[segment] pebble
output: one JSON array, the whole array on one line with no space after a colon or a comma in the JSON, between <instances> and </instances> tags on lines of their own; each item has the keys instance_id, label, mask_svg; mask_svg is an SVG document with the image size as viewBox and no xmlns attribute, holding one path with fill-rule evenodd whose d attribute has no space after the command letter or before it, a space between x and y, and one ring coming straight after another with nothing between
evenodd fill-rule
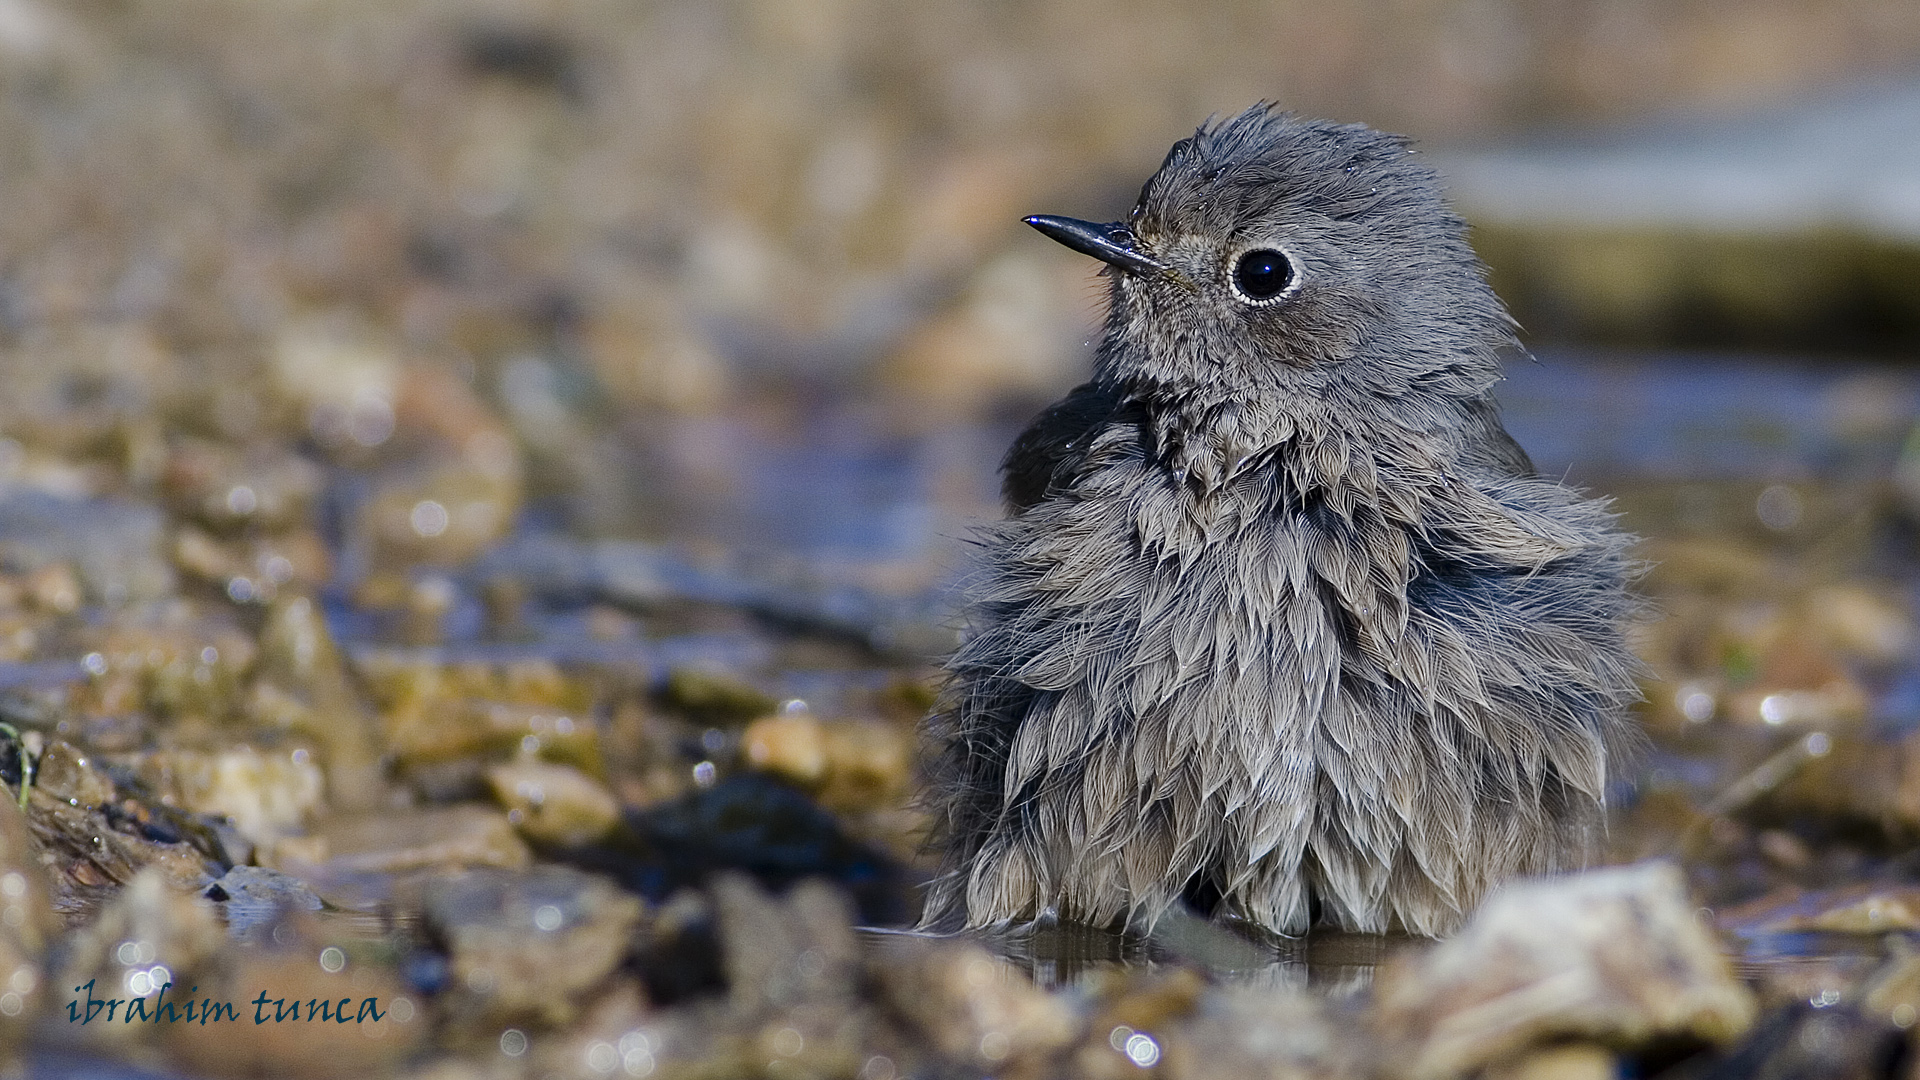
<instances>
[{"instance_id":1,"label":"pebble","mask_svg":"<svg viewBox=\"0 0 1920 1080\"><path fill-rule=\"evenodd\" d=\"M485 1027L518 1023L552 1027L574 1021L628 954L644 909L640 901L601 878L564 867L543 866L524 872L477 870L437 879L427 885L424 913L430 930L447 948L455 990L446 1008L456 1023Z\"/></svg>"},{"instance_id":2,"label":"pebble","mask_svg":"<svg viewBox=\"0 0 1920 1080\"><path fill-rule=\"evenodd\" d=\"M1508 884L1489 898L1463 931L1414 959L1391 962L1379 975L1375 1024L1388 1047L1392 1070L1410 1080L1454 1076L1501 1062L1538 1045L1571 1038L1638 1046L1663 1038L1722 1044L1742 1034L1754 1020L1753 995L1735 981L1716 941L1690 901L1678 869L1664 863L1648 863Z\"/></svg>"},{"instance_id":3,"label":"pebble","mask_svg":"<svg viewBox=\"0 0 1920 1080\"><path fill-rule=\"evenodd\" d=\"M338 874L354 875L397 874L421 870L447 871L467 867L523 868L531 862L531 854L503 812L474 805L389 811L359 816L334 815L319 822L312 834L314 843L296 857L276 860L288 864L282 868L326 878Z\"/></svg>"},{"instance_id":4,"label":"pebble","mask_svg":"<svg viewBox=\"0 0 1920 1080\"><path fill-rule=\"evenodd\" d=\"M545 846L577 847L603 838L619 821L620 805L607 787L575 767L532 760L520 760L487 769L486 778L495 799L508 810L508 817L529 841Z\"/></svg>"}]
</instances>

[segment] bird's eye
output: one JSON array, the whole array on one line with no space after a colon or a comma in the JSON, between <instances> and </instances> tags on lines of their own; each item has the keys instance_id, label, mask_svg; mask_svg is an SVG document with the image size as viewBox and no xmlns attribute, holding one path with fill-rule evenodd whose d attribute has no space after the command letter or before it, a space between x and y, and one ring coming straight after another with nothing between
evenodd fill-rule
<instances>
[{"instance_id":1,"label":"bird's eye","mask_svg":"<svg viewBox=\"0 0 1920 1080\"><path fill-rule=\"evenodd\" d=\"M1235 264L1231 276L1234 291L1241 299L1258 304L1275 300L1285 293L1294 282L1296 277L1292 264L1284 253L1271 249L1257 249L1241 255Z\"/></svg>"}]
</instances>

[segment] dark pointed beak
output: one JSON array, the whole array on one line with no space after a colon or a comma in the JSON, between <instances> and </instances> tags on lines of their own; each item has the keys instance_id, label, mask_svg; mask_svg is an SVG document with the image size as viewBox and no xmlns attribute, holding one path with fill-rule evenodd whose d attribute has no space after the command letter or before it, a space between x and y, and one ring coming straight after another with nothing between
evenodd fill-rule
<instances>
[{"instance_id":1,"label":"dark pointed beak","mask_svg":"<svg viewBox=\"0 0 1920 1080\"><path fill-rule=\"evenodd\" d=\"M1076 251L1093 257L1118 268L1135 274L1168 277L1178 276L1171 268L1137 250L1132 232L1124 223L1096 223L1059 216L1035 215L1024 219L1025 223L1052 239Z\"/></svg>"}]
</instances>

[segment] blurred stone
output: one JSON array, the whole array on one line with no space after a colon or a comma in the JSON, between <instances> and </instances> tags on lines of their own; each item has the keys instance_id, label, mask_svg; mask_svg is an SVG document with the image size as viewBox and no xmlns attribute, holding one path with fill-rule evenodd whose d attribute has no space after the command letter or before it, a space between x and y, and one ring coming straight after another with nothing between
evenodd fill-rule
<instances>
[{"instance_id":1,"label":"blurred stone","mask_svg":"<svg viewBox=\"0 0 1920 1080\"><path fill-rule=\"evenodd\" d=\"M733 1052L785 1061L794 1070L811 1075L851 1075L861 1066L865 1023L858 1007L861 954L853 930L853 907L843 892L818 881L805 881L791 888L783 899L771 896L743 874L725 873L714 876L711 884L728 990L728 1003L741 1045Z\"/></svg>"},{"instance_id":2,"label":"blurred stone","mask_svg":"<svg viewBox=\"0 0 1920 1080\"><path fill-rule=\"evenodd\" d=\"M245 745L222 751L162 750L143 756L136 770L144 782L164 800L197 813L227 817L245 838L258 845L268 846L278 837L301 829L322 804L324 781L320 770L308 760L304 751L266 755Z\"/></svg>"},{"instance_id":3,"label":"blurred stone","mask_svg":"<svg viewBox=\"0 0 1920 1080\"><path fill-rule=\"evenodd\" d=\"M1664 1038L1720 1043L1738 1036L1753 1021L1753 997L1732 978L1727 962L1687 897L1680 873L1670 865L1650 863L1509 884L1491 897L1463 931L1414 960L1391 963L1378 976L1376 1023L1398 1074L1410 1077L1447 1077L1507 1059L1528 1047L1567 1038L1590 1039L1624 1047L1643 1046Z\"/></svg>"},{"instance_id":4,"label":"blurred stone","mask_svg":"<svg viewBox=\"0 0 1920 1080\"><path fill-rule=\"evenodd\" d=\"M585 351L597 377L619 401L631 407L662 407L683 412L702 412L720 405L733 390L729 366L688 318L684 306L665 302L654 291L629 297L590 320L581 336Z\"/></svg>"},{"instance_id":5,"label":"blurred stone","mask_svg":"<svg viewBox=\"0 0 1920 1080\"><path fill-rule=\"evenodd\" d=\"M645 1024L649 1016L648 1002L641 988L629 978L616 977L601 987L583 1007L582 1017L563 1031L536 1043L532 1063L536 1074L568 1077L630 1074L645 1071L644 1065L652 1060L653 1038L649 1037ZM635 1067L625 1068L630 1059Z\"/></svg>"},{"instance_id":6,"label":"blurred stone","mask_svg":"<svg viewBox=\"0 0 1920 1080\"><path fill-rule=\"evenodd\" d=\"M28 823L49 875L54 909L72 918L87 914L147 867L158 871L174 889L197 890L221 872L209 855L182 836L156 822L142 822L143 807L111 806L91 807L53 795L36 787L30 793Z\"/></svg>"},{"instance_id":7,"label":"blurred stone","mask_svg":"<svg viewBox=\"0 0 1920 1080\"><path fill-rule=\"evenodd\" d=\"M1755 803L1758 810L1767 814L1788 816L1803 815L1831 823L1867 824L1885 831L1889 836L1904 837L1920 832L1920 732L1892 742L1863 731L1816 732L1805 739L1819 739L1820 754L1806 754L1793 771Z\"/></svg>"},{"instance_id":8,"label":"blurred stone","mask_svg":"<svg viewBox=\"0 0 1920 1080\"><path fill-rule=\"evenodd\" d=\"M70 614L79 608L84 598L79 580L70 566L64 562L49 564L29 573L24 582L27 596L35 608L44 614L59 615Z\"/></svg>"},{"instance_id":9,"label":"blurred stone","mask_svg":"<svg viewBox=\"0 0 1920 1080\"><path fill-rule=\"evenodd\" d=\"M571 1023L596 989L624 961L643 910L640 901L597 877L562 867L541 867L525 873L474 871L432 881L425 896L428 927L448 947L457 998L449 1007L465 1024L494 1025L518 1022L554 1026Z\"/></svg>"},{"instance_id":10,"label":"blurred stone","mask_svg":"<svg viewBox=\"0 0 1920 1080\"><path fill-rule=\"evenodd\" d=\"M1705 1080L1877 1080L1888 1075L1887 1064L1899 1057L1906 1034L1887 1020L1865 1014L1851 1005L1838 1003L1815 1005L1800 1001L1771 1012L1760 1019L1740 1041L1705 1060L1688 1063L1687 1077Z\"/></svg>"},{"instance_id":11,"label":"blurred stone","mask_svg":"<svg viewBox=\"0 0 1920 1080\"><path fill-rule=\"evenodd\" d=\"M70 500L32 491L17 491L0 496L0 565L30 573L61 564L72 565L88 598L113 606L165 596L173 589L173 574L164 550L165 534L163 518L153 506L107 499ZM55 578L48 578L45 600L66 605L71 596L63 584L54 589Z\"/></svg>"},{"instance_id":12,"label":"blurred stone","mask_svg":"<svg viewBox=\"0 0 1920 1080\"><path fill-rule=\"evenodd\" d=\"M307 522L312 504L322 487L322 476L314 464L284 449L263 445L244 450L200 440L181 440L174 448L167 464L163 486L177 512L218 532L229 533L250 526L269 531L282 531Z\"/></svg>"},{"instance_id":13,"label":"blurred stone","mask_svg":"<svg viewBox=\"0 0 1920 1080\"><path fill-rule=\"evenodd\" d=\"M40 756L35 773L34 784L52 797L87 807L97 807L113 801L115 793L114 783L92 761L71 744L61 739L54 739Z\"/></svg>"},{"instance_id":14,"label":"blurred stone","mask_svg":"<svg viewBox=\"0 0 1920 1080\"><path fill-rule=\"evenodd\" d=\"M1095 971L1083 985L1097 1001L1091 1016L1083 1025L1084 1033L1072 1058L1076 1075L1092 1080L1121 1080L1160 1063L1165 1056L1167 1035L1184 1027L1206 987L1203 977L1192 968L1171 967L1160 969L1121 967Z\"/></svg>"},{"instance_id":15,"label":"blurred stone","mask_svg":"<svg viewBox=\"0 0 1920 1080\"><path fill-rule=\"evenodd\" d=\"M282 859L283 867L306 876L309 869L322 874L395 874L419 869L450 870L466 867L494 867L517 869L528 865L532 856L503 813L478 806L461 806L394 811L351 817L336 815L322 820L312 832L320 850L308 850L307 856L320 855L324 862L314 858Z\"/></svg>"},{"instance_id":16,"label":"blurred stone","mask_svg":"<svg viewBox=\"0 0 1920 1080\"><path fill-rule=\"evenodd\" d=\"M1875 664L1888 664L1910 658L1917 639L1913 617L1885 591L1878 591L1862 585L1832 585L1813 591L1804 604L1816 632L1847 654Z\"/></svg>"},{"instance_id":17,"label":"blurred stone","mask_svg":"<svg viewBox=\"0 0 1920 1080\"><path fill-rule=\"evenodd\" d=\"M321 747L329 797L338 808L353 810L371 806L381 790L380 768L374 744L374 724L352 686L319 604L307 596L286 595L272 603L259 637L260 650L252 708L256 719L312 737Z\"/></svg>"},{"instance_id":18,"label":"blurred stone","mask_svg":"<svg viewBox=\"0 0 1920 1080\"><path fill-rule=\"evenodd\" d=\"M1895 946L1893 955L1863 983L1859 995L1859 1005L1863 1012L1885 1020L1902 1029L1912 1029L1920 1019L1920 953L1916 953L1910 945Z\"/></svg>"},{"instance_id":19,"label":"blurred stone","mask_svg":"<svg viewBox=\"0 0 1920 1080\"><path fill-rule=\"evenodd\" d=\"M166 994L176 1002L188 995L180 992L210 973L229 943L212 904L192 892L179 890L157 867L136 874L93 921L66 939L63 965L54 984L60 997L73 1003L74 1011L95 1013L92 1023L67 1024L66 1032L81 1040L97 1043L122 1043L143 1040L156 1034L156 1025L123 1022L92 1008L88 1000L120 999L125 1008L136 998L149 1013L161 1003L160 995L166 983L175 984Z\"/></svg>"},{"instance_id":20,"label":"blurred stone","mask_svg":"<svg viewBox=\"0 0 1920 1080\"><path fill-rule=\"evenodd\" d=\"M388 1075L432 1033L424 1003L376 951L349 941L330 942L317 925L295 917L282 923L272 948L233 948L218 974L197 987L199 999L232 1005L233 1018L224 1013L204 1026L186 1023L160 1024L163 1047L192 1075L241 1078L271 1075L297 1080L326 1080Z\"/></svg>"},{"instance_id":21,"label":"blurred stone","mask_svg":"<svg viewBox=\"0 0 1920 1080\"><path fill-rule=\"evenodd\" d=\"M1217 1080L1242 1077L1270 1080L1335 1080L1366 1075L1362 1061L1367 1050L1321 997L1288 988L1223 987L1202 997L1196 1016L1159 1034L1164 1051L1164 1071L1172 1080ZM1115 1050L1124 1055L1128 1034L1122 1033ZM1115 1033L1107 1033L1111 1045Z\"/></svg>"},{"instance_id":22,"label":"blurred stone","mask_svg":"<svg viewBox=\"0 0 1920 1080\"><path fill-rule=\"evenodd\" d=\"M324 906L323 900L310 886L289 874L259 866L237 865L203 891L203 896L219 905L231 936L245 940L258 928L271 927L291 913L318 911Z\"/></svg>"},{"instance_id":23,"label":"blurred stone","mask_svg":"<svg viewBox=\"0 0 1920 1080\"><path fill-rule=\"evenodd\" d=\"M681 667L670 672L661 696L663 705L682 713L697 722L730 726L772 713L778 703L769 696L728 676L695 668Z\"/></svg>"},{"instance_id":24,"label":"blurred stone","mask_svg":"<svg viewBox=\"0 0 1920 1080\"><path fill-rule=\"evenodd\" d=\"M608 833L619 820L620 805L607 788L576 768L532 760L521 760L489 768L485 774L495 799L508 810L509 818L526 838L538 844L573 848L599 839Z\"/></svg>"},{"instance_id":25,"label":"blurred stone","mask_svg":"<svg viewBox=\"0 0 1920 1080\"><path fill-rule=\"evenodd\" d=\"M828 766L826 738L820 722L809 714L789 715L782 714L763 718L750 723L741 735L741 745L747 760L753 767L775 773L804 786L814 786L824 779Z\"/></svg>"},{"instance_id":26,"label":"blurred stone","mask_svg":"<svg viewBox=\"0 0 1920 1080\"><path fill-rule=\"evenodd\" d=\"M825 806L840 811L869 810L891 804L904 792L910 768L911 743L897 728L879 723L855 721L822 722L805 712L775 714L752 722L741 734L742 751L751 767L777 774L814 792Z\"/></svg>"},{"instance_id":27,"label":"blurred stone","mask_svg":"<svg viewBox=\"0 0 1920 1080\"><path fill-rule=\"evenodd\" d=\"M957 309L920 327L889 362L885 377L920 406L947 417L974 415L991 402L1019 397L1046 400L1075 384L1089 325L1074 315L1089 269L1038 247L1000 255L978 270Z\"/></svg>"},{"instance_id":28,"label":"blurred stone","mask_svg":"<svg viewBox=\"0 0 1920 1080\"><path fill-rule=\"evenodd\" d=\"M1535 1051L1518 1060L1491 1068L1482 1074L1483 1080L1613 1080L1620 1075L1620 1065L1613 1054L1602 1047L1584 1044L1575 1044Z\"/></svg>"},{"instance_id":29,"label":"blurred stone","mask_svg":"<svg viewBox=\"0 0 1920 1080\"><path fill-rule=\"evenodd\" d=\"M1920 886L1877 883L1865 883L1806 893L1794 888L1716 913L1720 924L1742 935L1802 932L1826 932L1856 934L1920 931Z\"/></svg>"},{"instance_id":30,"label":"blurred stone","mask_svg":"<svg viewBox=\"0 0 1920 1080\"><path fill-rule=\"evenodd\" d=\"M720 873L712 881L711 890L717 912L730 1000L736 1011L750 1015L786 1009L799 1004L848 1003L854 1000L861 955L852 930L854 911L843 893L817 881L802 882L789 890L784 900L769 895L748 877L735 873Z\"/></svg>"},{"instance_id":31,"label":"blurred stone","mask_svg":"<svg viewBox=\"0 0 1920 1080\"><path fill-rule=\"evenodd\" d=\"M1046 1076L1043 1063L1073 1044L1085 1024L1066 997L1050 994L1034 986L1024 973L974 944L923 939L895 939L882 944L873 968L889 1006L908 1020L941 1054L970 1068L994 1070L1024 1067Z\"/></svg>"},{"instance_id":32,"label":"blurred stone","mask_svg":"<svg viewBox=\"0 0 1920 1080\"><path fill-rule=\"evenodd\" d=\"M0 798L0 833L0 1051L12 1052L49 1000L65 994L64 987L49 992L45 959L47 948L60 927L51 902L50 891L25 815L7 798Z\"/></svg>"},{"instance_id":33,"label":"blurred stone","mask_svg":"<svg viewBox=\"0 0 1920 1080\"><path fill-rule=\"evenodd\" d=\"M724 777L713 786L649 808L629 818L640 848L628 872L637 889L652 897L704 881L720 871L747 871L764 885L781 889L806 878L823 878L845 887L858 904L862 921L871 924L897 923L906 919L901 868L881 852L848 836L838 819L791 785L763 774L747 773Z\"/></svg>"}]
</instances>

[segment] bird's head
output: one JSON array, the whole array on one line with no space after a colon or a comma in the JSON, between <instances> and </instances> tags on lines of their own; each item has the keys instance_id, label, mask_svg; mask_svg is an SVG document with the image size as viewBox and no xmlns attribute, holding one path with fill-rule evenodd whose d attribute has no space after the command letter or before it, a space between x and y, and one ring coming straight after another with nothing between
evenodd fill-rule
<instances>
[{"instance_id":1,"label":"bird's head","mask_svg":"<svg viewBox=\"0 0 1920 1080\"><path fill-rule=\"evenodd\" d=\"M1479 395L1498 377L1498 352L1513 343L1512 323L1484 280L1484 269L1464 239L1465 226L1442 199L1440 179L1402 139L1361 126L1312 121L1260 105L1175 144L1125 220L1103 224L1043 215L1026 221L1050 237L1107 263L1112 281L1109 319L1098 363L1101 375L1155 392L1243 395Z\"/></svg>"}]
</instances>

